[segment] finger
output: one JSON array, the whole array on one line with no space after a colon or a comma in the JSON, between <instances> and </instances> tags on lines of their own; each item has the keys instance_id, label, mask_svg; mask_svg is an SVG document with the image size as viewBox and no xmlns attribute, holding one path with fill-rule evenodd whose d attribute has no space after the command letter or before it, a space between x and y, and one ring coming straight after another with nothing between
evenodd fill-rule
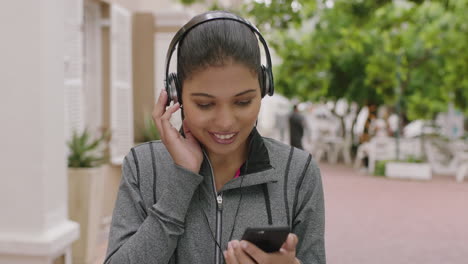
<instances>
[{"instance_id":1,"label":"finger","mask_svg":"<svg viewBox=\"0 0 468 264\"><path fill-rule=\"evenodd\" d=\"M163 140L167 140L172 137L178 137L179 134L177 130L172 125L169 120L173 113L177 111L179 108L179 103L176 103L167 109L165 113L160 118L162 130L164 134Z\"/></svg>"},{"instance_id":2,"label":"finger","mask_svg":"<svg viewBox=\"0 0 468 264\"><path fill-rule=\"evenodd\" d=\"M158 96L157 102L153 110L153 114L156 116L162 116L166 107L167 97L167 92L164 90L162 90L159 97Z\"/></svg>"},{"instance_id":3,"label":"finger","mask_svg":"<svg viewBox=\"0 0 468 264\"><path fill-rule=\"evenodd\" d=\"M231 244L235 254L235 256L239 263L246 264L255 264L255 263L252 259L241 247L240 242L236 240L232 240L234 241L231 241Z\"/></svg>"},{"instance_id":4,"label":"finger","mask_svg":"<svg viewBox=\"0 0 468 264\"><path fill-rule=\"evenodd\" d=\"M298 242L298 238L295 234L291 233L288 236L288 237L284 244L283 244L281 249L287 251L287 252L291 252L295 253L297 244Z\"/></svg>"},{"instance_id":5,"label":"finger","mask_svg":"<svg viewBox=\"0 0 468 264\"><path fill-rule=\"evenodd\" d=\"M160 120L161 116L163 115L165 111L167 98L167 94L165 90L163 90L160 94L160 95L153 109L152 116L153 120L155 123L160 133L162 133L162 128ZM161 134L161 136L163 139L163 134Z\"/></svg>"},{"instance_id":6,"label":"finger","mask_svg":"<svg viewBox=\"0 0 468 264\"><path fill-rule=\"evenodd\" d=\"M227 250L226 249L223 253L225 263L228 264L232 264L234 263L230 256L231 255L229 255Z\"/></svg>"},{"instance_id":7,"label":"finger","mask_svg":"<svg viewBox=\"0 0 468 264\"><path fill-rule=\"evenodd\" d=\"M263 251L253 244L247 241L243 240L240 243L241 247L243 250L245 252L254 260L258 263L264 263L266 262L268 258L268 254Z\"/></svg>"},{"instance_id":8,"label":"finger","mask_svg":"<svg viewBox=\"0 0 468 264\"><path fill-rule=\"evenodd\" d=\"M225 252L224 250L224 257L227 264L239 264L239 263L236 257L233 249L231 245L231 242L228 243L228 248Z\"/></svg>"}]
</instances>

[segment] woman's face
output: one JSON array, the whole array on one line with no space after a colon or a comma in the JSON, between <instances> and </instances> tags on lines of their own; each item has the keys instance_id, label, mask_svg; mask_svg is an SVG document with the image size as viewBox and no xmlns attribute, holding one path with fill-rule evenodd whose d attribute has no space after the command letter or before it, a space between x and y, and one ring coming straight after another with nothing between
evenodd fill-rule
<instances>
[{"instance_id":1,"label":"woman's face","mask_svg":"<svg viewBox=\"0 0 468 264\"><path fill-rule=\"evenodd\" d=\"M261 94L257 76L250 69L243 65L238 63L233 62L217 67L209 67L201 71L194 73L192 77L184 81L183 91L182 95L185 118L185 124L198 141L212 154L224 155L243 150L247 139L257 119L261 103Z\"/></svg>"}]
</instances>

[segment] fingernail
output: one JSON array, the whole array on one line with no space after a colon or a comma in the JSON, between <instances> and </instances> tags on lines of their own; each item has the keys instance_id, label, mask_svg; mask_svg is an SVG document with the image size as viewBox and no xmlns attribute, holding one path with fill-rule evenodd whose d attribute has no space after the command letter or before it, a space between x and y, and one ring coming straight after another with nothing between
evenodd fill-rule
<instances>
[{"instance_id":1,"label":"fingernail","mask_svg":"<svg viewBox=\"0 0 468 264\"><path fill-rule=\"evenodd\" d=\"M247 242L243 241L241 241L240 244L243 249L246 249L248 245Z\"/></svg>"},{"instance_id":2,"label":"fingernail","mask_svg":"<svg viewBox=\"0 0 468 264\"><path fill-rule=\"evenodd\" d=\"M231 249L232 247L232 246L231 242L228 242L228 249Z\"/></svg>"},{"instance_id":3,"label":"fingernail","mask_svg":"<svg viewBox=\"0 0 468 264\"><path fill-rule=\"evenodd\" d=\"M238 247L239 246L237 241L233 241L232 246L235 250L236 247L237 249Z\"/></svg>"}]
</instances>

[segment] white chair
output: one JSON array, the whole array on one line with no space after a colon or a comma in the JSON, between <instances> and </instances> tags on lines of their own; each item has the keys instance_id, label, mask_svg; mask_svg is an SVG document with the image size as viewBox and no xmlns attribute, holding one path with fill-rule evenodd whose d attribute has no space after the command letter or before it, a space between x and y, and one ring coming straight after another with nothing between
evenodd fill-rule
<instances>
[{"instance_id":1,"label":"white chair","mask_svg":"<svg viewBox=\"0 0 468 264\"><path fill-rule=\"evenodd\" d=\"M425 143L425 148L427 157L430 164L434 173L446 175L455 175L456 181L458 182L462 182L464 178L468 173L468 148L464 147L460 148L460 145L451 143L447 144L436 139L434 139Z\"/></svg>"},{"instance_id":2,"label":"white chair","mask_svg":"<svg viewBox=\"0 0 468 264\"><path fill-rule=\"evenodd\" d=\"M382 160L390 160L395 159L395 139L390 137L386 137L375 137L371 139L370 144L369 153L368 160L369 158L368 167L368 173L373 174L375 169L375 165L377 161Z\"/></svg>"},{"instance_id":3,"label":"white chair","mask_svg":"<svg viewBox=\"0 0 468 264\"><path fill-rule=\"evenodd\" d=\"M361 167L362 163L362 161L364 158L369 156L370 142L367 142L360 144L357 150L357 153L355 158L354 167L355 169L359 169Z\"/></svg>"},{"instance_id":4,"label":"white chair","mask_svg":"<svg viewBox=\"0 0 468 264\"><path fill-rule=\"evenodd\" d=\"M456 181L459 182L463 182L464 177L467 176L468 172L468 151L466 152L457 152L455 156L455 160L457 161L456 177Z\"/></svg>"},{"instance_id":5,"label":"white chair","mask_svg":"<svg viewBox=\"0 0 468 264\"><path fill-rule=\"evenodd\" d=\"M373 173L375 168L376 161L385 160L397 160L396 154L397 144L396 139L392 137L382 136L376 136L368 142L361 145L358 149L354 167L358 169L361 165L361 161L364 157L368 156L368 173ZM407 159L411 157L416 158L421 158L421 150L420 139L416 138L400 138L399 143L399 159L403 160Z\"/></svg>"},{"instance_id":6,"label":"white chair","mask_svg":"<svg viewBox=\"0 0 468 264\"><path fill-rule=\"evenodd\" d=\"M351 138L350 134L344 137L344 139L340 138L329 139L327 142L329 143L330 147L330 158L329 156L330 163L334 164L337 163L340 156L341 155L343 159L344 163L348 165L352 163L351 158Z\"/></svg>"},{"instance_id":7,"label":"white chair","mask_svg":"<svg viewBox=\"0 0 468 264\"><path fill-rule=\"evenodd\" d=\"M329 145L324 142L320 141L316 141L312 143L312 146L310 151L312 155L317 162L321 161L324 157L325 153L326 154L328 162L330 162L330 154L331 150Z\"/></svg>"}]
</instances>

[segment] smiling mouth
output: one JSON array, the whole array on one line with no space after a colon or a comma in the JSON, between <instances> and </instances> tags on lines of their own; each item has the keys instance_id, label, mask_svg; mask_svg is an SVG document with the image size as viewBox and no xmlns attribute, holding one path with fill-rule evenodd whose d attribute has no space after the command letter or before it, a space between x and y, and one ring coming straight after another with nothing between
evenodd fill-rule
<instances>
[{"instance_id":1,"label":"smiling mouth","mask_svg":"<svg viewBox=\"0 0 468 264\"><path fill-rule=\"evenodd\" d=\"M211 135L215 142L222 144L228 144L233 143L238 133L224 133L220 134L218 133L214 133L210 132L209 134Z\"/></svg>"},{"instance_id":2,"label":"smiling mouth","mask_svg":"<svg viewBox=\"0 0 468 264\"><path fill-rule=\"evenodd\" d=\"M223 139L224 140L232 138L236 133L226 134L219 134L213 133L213 135L220 139Z\"/></svg>"}]
</instances>

